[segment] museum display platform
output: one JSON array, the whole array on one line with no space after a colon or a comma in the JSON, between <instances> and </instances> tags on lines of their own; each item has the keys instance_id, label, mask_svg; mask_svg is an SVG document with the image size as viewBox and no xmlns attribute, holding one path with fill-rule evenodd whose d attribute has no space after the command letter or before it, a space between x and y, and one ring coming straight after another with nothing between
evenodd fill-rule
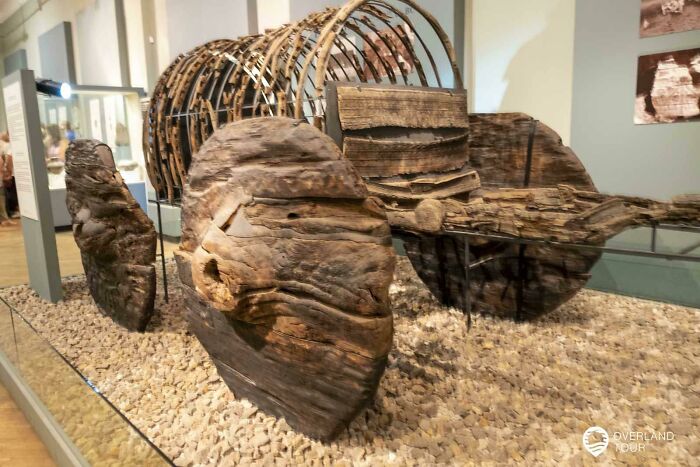
<instances>
[{"instance_id":1,"label":"museum display platform","mask_svg":"<svg viewBox=\"0 0 700 467\"><path fill-rule=\"evenodd\" d=\"M700 409L697 365L688 364L700 357L700 345L695 337L700 326L697 310L584 289L555 312L526 323L475 315L470 332L461 311L440 306L414 273L406 258L400 259L390 292L395 323L395 342L374 402L333 442L323 444L290 429L285 421L268 415L227 389L202 345L188 332L174 264L168 262L168 279L173 282L168 303L164 302L160 286L154 317L145 333L129 332L99 312L86 289L84 275L63 279L65 300L54 305L41 300L25 286L1 289L0 296L16 309L14 324L18 347L13 343L9 310L3 307L0 340L4 354L19 355L22 373L84 455L110 455L121 465L140 456L139 466L161 461L156 454L120 416L124 416L177 465L229 465L273 462L326 465L383 464L418 465L474 463L581 463L590 455L578 448L582 432L594 422L617 432L654 430L674 432L674 442L660 442L646 452L634 453L608 449L606 456L613 462L663 464L667 458L690 465L699 455ZM61 356L84 375L92 389L61 361ZM115 411L94 392L103 395L119 412ZM66 371L77 383L66 384ZM44 338L62 355L51 352Z\"/></svg>"}]
</instances>

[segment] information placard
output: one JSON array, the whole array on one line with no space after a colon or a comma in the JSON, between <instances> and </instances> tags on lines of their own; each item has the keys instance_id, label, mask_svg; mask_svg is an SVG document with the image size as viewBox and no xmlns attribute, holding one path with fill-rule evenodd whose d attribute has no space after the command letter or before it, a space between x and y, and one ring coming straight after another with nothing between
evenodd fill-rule
<instances>
[{"instance_id":1,"label":"information placard","mask_svg":"<svg viewBox=\"0 0 700 467\"><path fill-rule=\"evenodd\" d=\"M3 89L8 129L11 143L18 200L21 216L35 220L39 220L35 188L33 182L24 113L20 83L15 81Z\"/></svg>"}]
</instances>

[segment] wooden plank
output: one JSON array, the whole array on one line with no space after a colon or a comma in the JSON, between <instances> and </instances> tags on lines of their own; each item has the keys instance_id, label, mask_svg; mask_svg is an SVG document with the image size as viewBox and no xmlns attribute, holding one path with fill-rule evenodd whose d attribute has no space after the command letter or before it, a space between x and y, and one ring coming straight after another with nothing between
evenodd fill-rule
<instances>
[{"instance_id":1,"label":"wooden plank","mask_svg":"<svg viewBox=\"0 0 700 467\"><path fill-rule=\"evenodd\" d=\"M371 193L389 201L398 199L405 200L442 199L470 192L480 187L480 181L478 173L474 170L464 169L460 171L443 174L433 174L417 177L412 180L371 180L366 181L368 189Z\"/></svg>"},{"instance_id":2,"label":"wooden plank","mask_svg":"<svg viewBox=\"0 0 700 467\"><path fill-rule=\"evenodd\" d=\"M445 171L451 170L463 167L468 159L468 139L466 133L456 137L420 142L408 140L379 139L357 136L345 136L343 149L345 156L350 159L355 167L363 177L385 177L402 174L406 174Z\"/></svg>"},{"instance_id":3,"label":"wooden plank","mask_svg":"<svg viewBox=\"0 0 700 467\"><path fill-rule=\"evenodd\" d=\"M467 106L467 96L465 91L428 89L429 88L395 87L391 88L370 86L354 86L346 85L337 87L339 117L343 131L383 127L430 128L468 128L469 122Z\"/></svg>"}]
</instances>

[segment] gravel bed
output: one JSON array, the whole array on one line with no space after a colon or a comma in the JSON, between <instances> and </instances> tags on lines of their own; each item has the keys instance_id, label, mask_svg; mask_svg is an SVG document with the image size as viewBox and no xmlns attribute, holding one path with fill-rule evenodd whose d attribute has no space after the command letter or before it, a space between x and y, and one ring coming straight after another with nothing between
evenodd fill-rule
<instances>
[{"instance_id":1,"label":"gravel bed","mask_svg":"<svg viewBox=\"0 0 700 467\"><path fill-rule=\"evenodd\" d=\"M134 424L179 465L396 465L547 464L588 465L598 462L635 465L696 465L700 456L700 310L585 290L552 314L535 322L521 323L476 316L470 333L460 312L439 306L415 275L406 259L402 257L391 289L395 320L394 347L375 401L335 442L323 444L292 431L284 421L267 416L246 400L237 400L218 376L204 349L189 331L182 316L183 300L173 285L176 276L172 262L169 266L171 300L165 305L160 288L155 319L144 334L128 332L100 314L89 295L83 275L64 280L65 300L56 305L44 302L25 286L0 290L0 294L19 309L35 328L86 375ZM582 434L592 424L606 428L611 440L607 451L596 460L582 448ZM637 444L618 441L615 434L631 432L674 432L673 441L648 441L641 452L621 452Z\"/></svg>"}]
</instances>

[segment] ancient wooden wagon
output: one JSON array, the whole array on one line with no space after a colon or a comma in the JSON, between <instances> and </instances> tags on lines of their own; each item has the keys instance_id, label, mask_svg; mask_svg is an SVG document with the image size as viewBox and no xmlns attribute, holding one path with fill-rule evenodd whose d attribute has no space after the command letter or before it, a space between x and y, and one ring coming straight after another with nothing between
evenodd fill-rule
<instances>
[{"instance_id":1,"label":"ancient wooden wagon","mask_svg":"<svg viewBox=\"0 0 700 467\"><path fill-rule=\"evenodd\" d=\"M447 233L454 228L484 233L598 245L625 228L663 220L678 223L699 221L699 198L685 195L669 203L600 194L577 157L551 129L524 114L467 114L467 101L453 47L433 16L412 1L353 0L340 9L329 9L259 35L210 42L178 57L158 80L143 128L150 180L162 196L183 202L183 241L177 257L192 329L210 353L228 386L307 434L326 439L335 436L373 397L385 366L393 331L388 295L394 264L392 233L403 236L406 252L419 276L442 304L463 307L467 295L479 312L510 313L518 299L528 316L552 311L583 287L600 253L545 246L519 247L495 241L477 241L470 250L470 289L466 290L464 241ZM518 294L513 283L524 260L528 273ZM412 15L395 5L410 7Z\"/></svg>"}]
</instances>

